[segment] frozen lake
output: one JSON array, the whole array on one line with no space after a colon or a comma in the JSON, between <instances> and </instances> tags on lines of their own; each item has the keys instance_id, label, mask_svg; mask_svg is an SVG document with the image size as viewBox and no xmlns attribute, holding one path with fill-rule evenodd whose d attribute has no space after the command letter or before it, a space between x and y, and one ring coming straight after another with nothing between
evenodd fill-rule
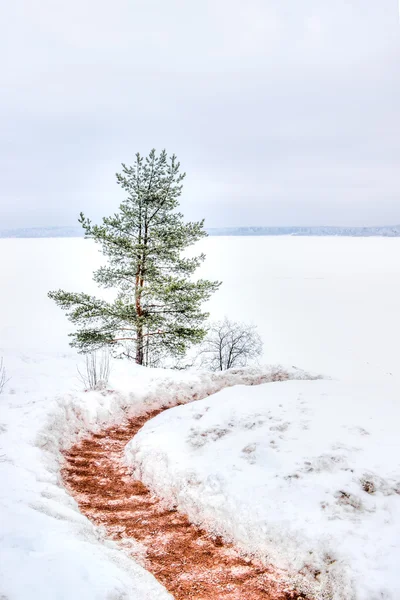
<instances>
[{"instance_id":1,"label":"frozen lake","mask_svg":"<svg viewBox=\"0 0 400 600\"><path fill-rule=\"evenodd\" d=\"M209 309L213 318L228 317L257 325L265 343L264 361L280 362L342 378L378 379L400 377L398 342L400 338L400 238L211 237L199 244L208 256L200 275L222 280L223 284L210 302ZM97 292L90 275L103 258L91 242L80 239L60 239L0 239L1 292L0 301L0 354L9 350L59 352L68 351L68 323L63 313L46 296L47 290L61 288L73 291Z\"/></svg>"}]
</instances>

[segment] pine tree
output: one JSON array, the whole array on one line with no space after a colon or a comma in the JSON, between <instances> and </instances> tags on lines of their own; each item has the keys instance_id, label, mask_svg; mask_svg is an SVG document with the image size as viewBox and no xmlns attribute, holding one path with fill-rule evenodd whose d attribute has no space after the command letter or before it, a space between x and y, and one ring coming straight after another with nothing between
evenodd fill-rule
<instances>
[{"instance_id":1,"label":"pine tree","mask_svg":"<svg viewBox=\"0 0 400 600\"><path fill-rule=\"evenodd\" d=\"M205 258L204 254L189 258L182 255L184 250L205 236L204 221L184 223L182 214L177 211L185 174L180 172L180 164L174 155L169 158L164 150L158 156L153 149L145 159L137 153L133 166L122 165L122 173L117 174L117 182L127 194L115 215L103 218L101 225L95 225L81 213L79 220L85 232L85 238L93 240L100 245L109 263L95 271L94 279L101 288L116 288L116 298L110 302L82 293L71 293L61 290L49 292L49 297L65 310L70 321L78 327L70 344L84 354L108 346L115 355L129 355L133 344L135 360L139 364L155 364L158 358L164 356L183 356L190 345L201 342L206 333L204 324L209 314L201 311L201 306L221 284L201 279L194 282L192 275Z\"/></svg>"}]
</instances>

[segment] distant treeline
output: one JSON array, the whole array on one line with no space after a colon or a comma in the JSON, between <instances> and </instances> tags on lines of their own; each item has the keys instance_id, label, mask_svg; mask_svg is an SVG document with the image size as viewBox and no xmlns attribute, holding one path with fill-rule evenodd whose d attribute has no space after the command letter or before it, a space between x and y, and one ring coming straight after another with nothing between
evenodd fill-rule
<instances>
[{"instance_id":1,"label":"distant treeline","mask_svg":"<svg viewBox=\"0 0 400 600\"><path fill-rule=\"evenodd\" d=\"M83 237L83 231L81 227L36 227L34 228L21 228L0 230L0 238L40 238L79 237Z\"/></svg>"},{"instance_id":2,"label":"distant treeline","mask_svg":"<svg viewBox=\"0 0 400 600\"><path fill-rule=\"evenodd\" d=\"M371 227L344 227L326 226L304 227L246 227L224 228L213 228L207 230L209 235L218 236L280 236L284 235L299 236L345 236L364 237L375 236L396 237L400 236L400 224L393 226Z\"/></svg>"},{"instance_id":3,"label":"distant treeline","mask_svg":"<svg viewBox=\"0 0 400 600\"><path fill-rule=\"evenodd\" d=\"M298 236L342 236L365 237L377 236L390 237L400 237L400 225L394 226L368 227L347 227L325 226L303 227L236 227L210 228L206 230L210 236L281 236L285 235ZM42 228L20 228L16 229L0 230L0 238L45 238L60 237L64 238L73 237L83 237L83 232L81 227L44 227Z\"/></svg>"}]
</instances>

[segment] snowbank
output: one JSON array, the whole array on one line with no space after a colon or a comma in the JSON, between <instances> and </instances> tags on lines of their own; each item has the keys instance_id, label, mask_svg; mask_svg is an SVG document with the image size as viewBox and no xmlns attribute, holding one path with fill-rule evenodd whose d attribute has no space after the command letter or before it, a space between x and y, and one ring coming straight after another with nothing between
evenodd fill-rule
<instances>
[{"instance_id":1,"label":"snowbank","mask_svg":"<svg viewBox=\"0 0 400 600\"><path fill-rule=\"evenodd\" d=\"M70 385L74 377L74 363L66 357L37 356L33 358L7 355L7 369L14 374L7 391L0 396L0 511L1 515L0 536L0 597L10 600L69 600L81 598L88 600L112 600L134 598L138 600L166 600L171 597L153 577L121 551L114 543L106 540L101 530L93 526L79 511L76 503L62 486L59 472L61 448L68 445L78 433L82 434L111 418L116 398L77 392L64 395L59 395L60 378Z\"/></svg>"},{"instance_id":2,"label":"snowbank","mask_svg":"<svg viewBox=\"0 0 400 600\"><path fill-rule=\"evenodd\" d=\"M245 551L289 572L292 581L302 584L318 598L341 600L398 600L400 596L400 580L398 573L400 554L400 439L398 433L400 406L397 386L347 384L334 381L291 381L249 388L239 387L224 390L210 398L166 411L148 422L126 448L126 457L135 474L171 505L177 506L194 521L235 542Z\"/></svg>"},{"instance_id":3,"label":"snowbank","mask_svg":"<svg viewBox=\"0 0 400 600\"><path fill-rule=\"evenodd\" d=\"M14 376L0 398L0 511L2 516L0 530L0 596L12 600L69 600L80 598L87 600L163 600L171 597L153 577L124 553L123 549L106 539L102 530L94 526L80 513L76 503L63 488L59 472L62 449L71 445L77 438L108 424L120 422L126 417L162 405L172 405L177 401L186 402L209 395L226 386L240 383L255 384L279 376L279 369L245 370L220 375L151 371L116 361L113 368L112 392L81 392L76 377L76 355L26 355L8 353L6 357L7 370ZM62 390L69 389L75 379L76 390L66 394ZM301 371L292 371L291 377L306 377Z\"/></svg>"}]
</instances>

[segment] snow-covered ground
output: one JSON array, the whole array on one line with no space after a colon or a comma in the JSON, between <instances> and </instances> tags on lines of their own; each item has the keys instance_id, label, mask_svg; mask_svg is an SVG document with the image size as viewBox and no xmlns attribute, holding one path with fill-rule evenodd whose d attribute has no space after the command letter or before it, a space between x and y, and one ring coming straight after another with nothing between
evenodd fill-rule
<instances>
[{"instance_id":1,"label":"snow-covered ground","mask_svg":"<svg viewBox=\"0 0 400 600\"><path fill-rule=\"evenodd\" d=\"M13 377L0 399L0 597L9 600L73 600L77 598L88 600L163 600L171 597L151 575L128 557L112 542L106 540L104 533L80 514L77 504L63 488L59 472L62 449L70 446L78 437L107 425L120 422L127 416L133 416L162 405L174 404L178 400L186 402L209 395L228 385L239 383L257 383L270 377L274 370L249 370L221 375L152 371L117 361L113 366L113 374L108 387L114 392L83 392L75 376L75 354L55 355L37 353L33 355L8 352L6 356L9 372ZM292 377L304 377L300 371L293 371Z\"/></svg>"},{"instance_id":2,"label":"snow-covered ground","mask_svg":"<svg viewBox=\"0 0 400 600\"><path fill-rule=\"evenodd\" d=\"M12 378L6 391L0 397L0 596L8 600L69 600L80 598L95 600L112 600L134 598L140 600L165 600L170 597L151 575L117 549L116 545L104 540L104 535L80 514L76 503L62 487L59 472L60 450L72 441L78 432L84 432L114 418L121 418L121 403L116 397L75 391L64 393L73 386L75 357L40 354L31 355L7 353L6 362Z\"/></svg>"},{"instance_id":3,"label":"snow-covered ground","mask_svg":"<svg viewBox=\"0 0 400 600\"><path fill-rule=\"evenodd\" d=\"M307 580L307 588L317 598L371 600L400 598L400 580L398 571L400 555L400 439L398 433L400 410L398 388L389 385L354 385L333 381L291 381L248 388L240 386L224 390L207 399L166 411L148 422L127 446L126 455L137 476L159 495L188 515L191 520L238 544L245 551L288 572L300 586Z\"/></svg>"},{"instance_id":4,"label":"snow-covered ground","mask_svg":"<svg viewBox=\"0 0 400 600\"><path fill-rule=\"evenodd\" d=\"M398 447L396 436L400 366L398 358L400 287L400 239L304 238L211 238L202 245L209 257L202 274L225 282L209 304L213 318L225 316L256 323L265 342L263 362L288 364L332 376L332 381L293 382L234 388L188 406L165 412L147 426L131 444L144 477L170 501L177 499L199 521L205 520L249 550L272 559L295 573L300 567L316 589L330 575L337 582L341 600L399 599L400 593L396 568L400 558L399 540ZM80 239L6 240L0 240L0 271L3 277L0 298L0 352L11 380L0 397L0 593L8 600L68 600L79 597L99 600L167 598L168 594L150 575L109 542L79 512L76 504L61 487L59 472L60 450L79 436L149 406L201 398L235 382L244 383L242 375L220 379L184 373L148 372L120 362L114 364L110 386L114 394L84 393L75 373L79 358L67 347L69 326L62 312L46 297L47 290L61 287L75 291L95 291L90 274L102 259L90 242ZM259 382L259 372L246 376Z\"/></svg>"}]
</instances>

